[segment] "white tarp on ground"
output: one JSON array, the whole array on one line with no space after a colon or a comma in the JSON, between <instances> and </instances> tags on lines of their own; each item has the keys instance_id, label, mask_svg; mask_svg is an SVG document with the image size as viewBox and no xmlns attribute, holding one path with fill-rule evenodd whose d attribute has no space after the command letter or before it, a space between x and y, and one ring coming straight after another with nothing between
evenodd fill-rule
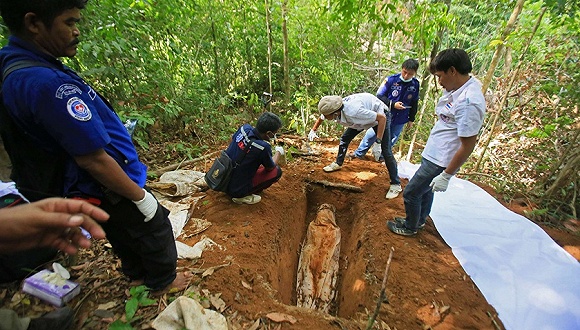
<instances>
[{"instance_id":1,"label":"white tarp on ground","mask_svg":"<svg viewBox=\"0 0 580 330\"><path fill-rule=\"evenodd\" d=\"M437 229L456 257L490 304L495 308L506 329L523 330L580 330L580 263L558 245L538 226L526 218L507 209L482 189L467 181L453 177L448 189L445 193L436 193L431 213L431 217ZM403 162L398 165L400 177L410 177L419 166Z\"/></svg>"}]
</instances>

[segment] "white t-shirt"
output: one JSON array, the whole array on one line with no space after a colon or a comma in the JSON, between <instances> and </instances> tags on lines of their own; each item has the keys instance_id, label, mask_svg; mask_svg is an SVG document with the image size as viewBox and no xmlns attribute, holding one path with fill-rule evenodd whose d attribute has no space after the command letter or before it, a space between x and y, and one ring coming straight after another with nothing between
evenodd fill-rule
<instances>
[{"instance_id":1,"label":"white t-shirt","mask_svg":"<svg viewBox=\"0 0 580 330\"><path fill-rule=\"evenodd\" d=\"M353 94L343 98L343 104L344 106L340 118L336 121L340 124L347 127L358 130L365 130L377 125L376 117L377 113L385 114L385 106L383 102L374 95L369 93L359 93L357 94Z\"/></svg>"},{"instance_id":2,"label":"white t-shirt","mask_svg":"<svg viewBox=\"0 0 580 330\"><path fill-rule=\"evenodd\" d=\"M447 167L453 157L461 145L460 137L469 137L477 135L483 123L486 109L485 99L481 91L481 84L476 78L471 77L465 84L455 91L451 92L445 91L439 100L436 109L437 121L432 129L422 155L426 159L441 167Z\"/></svg>"}]
</instances>

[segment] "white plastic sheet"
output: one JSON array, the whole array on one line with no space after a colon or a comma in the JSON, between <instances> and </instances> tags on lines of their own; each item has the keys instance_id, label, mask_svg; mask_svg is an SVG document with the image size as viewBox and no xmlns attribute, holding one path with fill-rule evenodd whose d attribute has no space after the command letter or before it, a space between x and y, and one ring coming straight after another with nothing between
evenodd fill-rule
<instances>
[{"instance_id":1,"label":"white plastic sheet","mask_svg":"<svg viewBox=\"0 0 580 330\"><path fill-rule=\"evenodd\" d=\"M431 217L439 233L450 247L464 269L470 276L487 300L496 310L506 329L527 330L580 330L580 264L537 225L526 218L507 209L482 189L467 181L455 177L450 180L448 191L441 193L436 193L431 213ZM399 172L402 177L410 177L419 166L404 162L399 165Z\"/></svg>"}]
</instances>

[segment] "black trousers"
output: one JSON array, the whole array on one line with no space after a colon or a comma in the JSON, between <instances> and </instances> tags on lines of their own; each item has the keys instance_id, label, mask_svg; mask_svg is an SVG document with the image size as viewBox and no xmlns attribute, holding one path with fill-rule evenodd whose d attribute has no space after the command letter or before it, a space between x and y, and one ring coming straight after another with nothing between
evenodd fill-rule
<instances>
[{"instance_id":1,"label":"black trousers","mask_svg":"<svg viewBox=\"0 0 580 330\"><path fill-rule=\"evenodd\" d=\"M159 290L164 288L176 279L177 252L171 224L168 217L169 211L160 204L154 218L144 223L144 216L132 201L122 198L120 202L113 204L105 200L100 207L110 214L108 222L101 224L114 251L121 260L123 273L132 280L144 280L144 284L152 290Z\"/></svg>"}]
</instances>

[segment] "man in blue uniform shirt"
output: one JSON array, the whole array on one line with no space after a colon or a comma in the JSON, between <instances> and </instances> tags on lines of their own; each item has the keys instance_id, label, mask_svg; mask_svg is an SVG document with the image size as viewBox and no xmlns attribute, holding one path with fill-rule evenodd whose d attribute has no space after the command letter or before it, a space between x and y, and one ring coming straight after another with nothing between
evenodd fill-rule
<instances>
[{"instance_id":1,"label":"man in blue uniform shirt","mask_svg":"<svg viewBox=\"0 0 580 330\"><path fill-rule=\"evenodd\" d=\"M144 189L146 178L146 166L139 161L137 153L130 137L123 124L108 102L104 99L73 71L61 63L59 57L75 57L80 33L76 25L81 18L81 11L85 6L86 0L51 1L45 0L0 0L0 13L11 34L8 45L0 49L0 64L5 77L3 85L3 102L15 128L13 133L26 136L35 144L39 151L62 155L64 171L59 187L43 190L24 178L21 172L13 178L21 192L32 200L55 195L54 191L60 191L62 196L87 200L99 206L110 214L110 219L103 227L112 246L121 259L123 273L136 284L143 283L154 291L165 289L170 286L183 287L187 280L185 274L176 274L176 249L167 210L160 205L150 192ZM34 156L13 151L19 146L6 146L11 157L42 172L44 164L32 160ZM10 68L23 61L35 62L36 64L15 70L7 75Z\"/></svg>"},{"instance_id":2,"label":"man in blue uniform shirt","mask_svg":"<svg viewBox=\"0 0 580 330\"><path fill-rule=\"evenodd\" d=\"M275 137L276 133L282 127L282 122L278 116L270 112L265 112L258 119L255 128L248 124L244 124L233 134L232 139L226 151L229 157L236 163L226 192L232 197L232 201L238 204L255 204L261 201L261 197L259 193L279 180L282 174L282 170L278 164L280 157L284 155L284 149L278 145L275 149L276 153L272 155L271 145L267 141Z\"/></svg>"},{"instance_id":3,"label":"man in blue uniform shirt","mask_svg":"<svg viewBox=\"0 0 580 330\"><path fill-rule=\"evenodd\" d=\"M403 62L401 72L385 78L383 82L378 89L376 96L384 102L391 110L391 121L390 125L391 133L391 144L394 145L397 141L405 125L411 128L414 121L417 110L419 97L419 83L415 76L419 67L418 61L414 59L408 59ZM376 135L373 130L368 129L358 148L354 152L351 157L363 158L366 153L376 140ZM373 149L373 153L377 161L381 160L380 151Z\"/></svg>"}]
</instances>

